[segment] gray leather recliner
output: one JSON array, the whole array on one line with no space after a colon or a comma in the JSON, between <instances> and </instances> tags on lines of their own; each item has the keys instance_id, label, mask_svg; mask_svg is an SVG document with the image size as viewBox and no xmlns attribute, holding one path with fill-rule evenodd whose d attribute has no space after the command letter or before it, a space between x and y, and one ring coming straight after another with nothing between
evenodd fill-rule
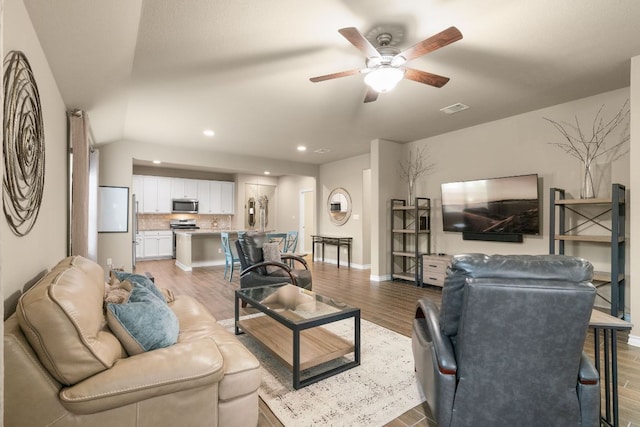
<instances>
[{"instance_id":1,"label":"gray leather recliner","mask_svg":"<svg viewBox=\"0 0 640 427\"><path fill-rule=\"evenodd\" d=\"M583 351L583 347L596 292L592 284L593 266L584 259L558 255L503 255L464 254L454 256L448 270L442 293L441 308L427 298L418 301L413 327L412 342L416 373L430 408L440 427L478 426L599 426L600 390L598 373Z\"/></svg>"}]
</instances>

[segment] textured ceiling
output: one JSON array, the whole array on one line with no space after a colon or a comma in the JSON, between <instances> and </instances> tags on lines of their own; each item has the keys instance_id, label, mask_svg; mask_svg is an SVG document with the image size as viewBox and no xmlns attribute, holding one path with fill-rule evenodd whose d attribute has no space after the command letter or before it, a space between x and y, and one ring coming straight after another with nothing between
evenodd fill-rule
<instances>
[{"instance_id":1,"label":"textured ceiling","mask_svg":"<svg viewBox=\"0 0 640 427\"><path fill-rule=\"evenodd\" d=\"M630 85L630 58L640 54L640 1L632 0L484 0L269 0L188 0L24 0L67 107L87 110L95 138L99 144L124 139L319 164L368 152L370 141L376 138L408 142ZM404 49L454 24L463 33L464 39L407 63L411 67L450 77L450 83L439 89L404 79L394 91L380 96L376 102L364 104L365 87L362 74L313 84L308 78L364 66L364 56L336 31L350 25L365 33L382 24L404 26ZM445 115L438 110L460 101L472 108L454 115ZM214 129L217 135L211 139L201 135L204 128ZM301 154L294 149L301 143L309 149ZM325 154L313 153L317 149L331 150Z\"/></svg>"}]
</instances>

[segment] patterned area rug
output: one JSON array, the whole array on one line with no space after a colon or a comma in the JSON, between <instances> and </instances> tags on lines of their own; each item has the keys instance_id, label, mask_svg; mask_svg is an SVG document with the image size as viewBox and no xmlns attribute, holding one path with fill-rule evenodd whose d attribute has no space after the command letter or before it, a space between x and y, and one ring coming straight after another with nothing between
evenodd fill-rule
<instances>
[{"instance_id":1,"label":"patterned area rug","mask_svg":"<svg viewBox=\"0 0 640 427\"><path fill-rule=\"evenodd\" d=\"M246 335L239 335L240 340L261 362L263 372L259 395L285 426L382 426L425 400L414 373L414 366L411 348L411 339L362 319L361 324L361 365L298 390L293 389L291 372L257 341ZM326 325L329 330L349 340L353 340L353 319ZM233 333L233 319L227 319L219 322Z\"/></svg>"}]
</instances>

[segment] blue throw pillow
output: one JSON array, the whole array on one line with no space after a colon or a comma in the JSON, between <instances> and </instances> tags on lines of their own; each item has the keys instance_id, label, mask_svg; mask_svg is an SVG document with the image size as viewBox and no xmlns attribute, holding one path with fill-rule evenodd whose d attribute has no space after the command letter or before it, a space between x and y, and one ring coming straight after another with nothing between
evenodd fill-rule
<instances>
[{"instance_id":1,"label":"blue throw pillow","mask_svg":"<svg viewBox=\"0 0 640 427\"><path fill-rule=\"evenodd\" d=\"M138 284L146 288L166 302L166 300L162 293L159 289L151 279L144 275L137 274L124 272L120 271L112 270L111 273L120 281L128 280L131 284Z\"/></svg>"},{"instance_id":2,"label":"blue throw pillow","mask_svg":"<svg viewBox=\"0 0 640 427\"><path fill-rule=\"evenodd\" d=\"M130 356L144 352L173 345L177 342L179 331L179 323L175 314L162 298L157 296L144 286L137 283L132 283L132 290L128 300L121 304L108 303L106 312L108 326L116 336Z\"/></svg>"}]
</instances>

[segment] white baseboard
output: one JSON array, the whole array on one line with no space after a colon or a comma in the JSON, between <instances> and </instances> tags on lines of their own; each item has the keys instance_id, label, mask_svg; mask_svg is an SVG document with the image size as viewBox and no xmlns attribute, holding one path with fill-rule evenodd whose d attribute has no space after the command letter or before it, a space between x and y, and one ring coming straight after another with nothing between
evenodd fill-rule
<instances>
[{"instance_id":1,"label":"white baseboard","mask_svg":"<svg viewBox=\"0 0 640 427\"><path fill-rule=\"evenodd\" d=\"M640 347L640 336L630 335L629 336L628 341L627 343L632 346L636 347Z\"/></svg>"},{"instance_id":2,"label":"white baseboard","mask_svg":"<svg viewBox=\"0 0 640 427\"><path fill-rule=\"evenodd\" d=\"M370 280L373 281L379 282L383 281L387 281L391 280L391 275L380 275L382 276L374 275L370 275Z\"/></svg>"},{"instance_id":3,"label":"white baseboard","mask_svg":"<svg viewBox=\"0 0 640 427\"><path fill-rule=\"evenodd\" d=\"M325 258L324 261L320 258L316 258L315 260L311 260L311 262L322 262L337 265L337 261L338 260L334 259ZM365 269L370 269L370 264L365 265L363 264L357 264L353 262L351 262L351 268L360 269L367 270ZM340 266L343 267L348 267L348 261L341 259Z\"/></svg>"}]
</instances>

